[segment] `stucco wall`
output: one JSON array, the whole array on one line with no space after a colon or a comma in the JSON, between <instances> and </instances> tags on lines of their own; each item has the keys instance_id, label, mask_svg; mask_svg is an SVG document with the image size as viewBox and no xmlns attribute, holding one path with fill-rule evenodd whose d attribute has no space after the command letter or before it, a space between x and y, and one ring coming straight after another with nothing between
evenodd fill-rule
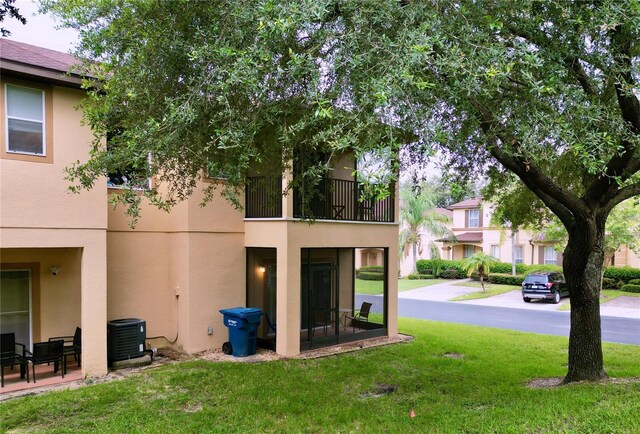
<instances>
[{"instance_id":1,"label":"stucco wall","mask_svg":"<svg viewBox=\"0 0 640 434\"><path fill-rule=\"evenodd\" d=\"M81 102L82 91L52 85L52 146L53 158L52 163L14 160L4 158L0 159L0 219L2 227L57 228L106 228L106 186L98 184L90 191L83 191L79 194L72 194L69 190L70 183L65 178L64 169L78 160L83 161L87 159L93 136L90 129L81 125L82 114L74 108ZM4 118L0 124L1 147L5 147L6 128ZM3 106L5 101L0 101Z\"/></svg>"},{"instance_id":2,"label":"stucco wall","mask_svg":"<svg viewBox=\"0 0 640 434\"><path fill-rule=\"evenodd\" d=\"M219 309L245 305L245 257L243 239L243 215L218 195L205 207L199 206L203 194L199 189L190 199L179 204L168 213L145 204L142 209L142 216L135 228L131 229L127 218L122 209L109 210L108 250L109 254L109 319L136 317L146 320L148 337L165 337L159 344L170 342L190 353L218 347L228 339L228 331L223 325ZM213 335L208 334L208 327L213 327Z\"/></svg>"}]
</instances>

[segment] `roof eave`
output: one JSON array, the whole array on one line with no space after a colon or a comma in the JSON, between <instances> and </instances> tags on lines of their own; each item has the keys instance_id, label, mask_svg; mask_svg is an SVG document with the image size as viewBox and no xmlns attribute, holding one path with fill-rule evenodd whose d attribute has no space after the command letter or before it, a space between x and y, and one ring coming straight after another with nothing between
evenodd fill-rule
<instances>
[{"instance_id":1,"label":"roof eave","mask_svg":"<svg viewBox=\"0 0 640 434\"><path fill-rule=\"evenodd\" d=\"M60 71L26 64L10 60L3 59L1 65L2 76L8 75L15 78L30 79L54 84L68 87L81 88L82 83L82 79L79 75L73 74L69 74Z\"/></svg>"}]
</instances>

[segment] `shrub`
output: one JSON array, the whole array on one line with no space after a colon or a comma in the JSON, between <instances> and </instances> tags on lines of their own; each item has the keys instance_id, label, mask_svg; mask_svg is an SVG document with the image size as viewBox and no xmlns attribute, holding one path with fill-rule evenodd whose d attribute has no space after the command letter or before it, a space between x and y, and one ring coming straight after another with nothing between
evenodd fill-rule
<instances>
[{"instance_id":1,"label":"shrub","mask_svg":"<svg viewBox=\"0 0 640 434\"><path fill-rule=\"evenodd\" d=\"M383 266L364 266L357 270L356 271L356 278L360 278L364 280L383 280L384 268ZM361 273L378 274L380 274L380 279L371 279L363 278L361 277Z\"/></svg>"},{"instance_id":2,"label":"shrub","mask_svg":"<svg viewBox=\"0 0 640 434\"><path fill-rule=\"evenodd\" d=\"M462 276L466 275L466 273L462 266L462 261L458 260L440 260L440 269L445 270L457 270ZM423 259L416 262L416 267L419 274L429 274L428 271L430 270L434 270L434 262L436 261Z\"/></svg>"},{"instance_id":3,"label":"shrub","mask_svg":"<svg viewBox=\"0 0 640 434\"><path fill-rule=\"evenodd\" d=\"M461 279L465 277L465 273L459 270L455 269L446 269L446 270L440 273L439 277L445 279Z\"/></svg>"},{"instance_id":4,"label":"shrub","mask_svg":"<svg viewBox=\"0 0 640 434\"><path fill-rule=\"evenodd\" d=\"M603 278L602 287L602 288L607 289L617 289L618 287L618 283L615 279L609 278Z\"/></svg>"},{"instance_id":5,"label":"shrub","mask_svg":"<svg viewBox=\"0 0 640 434\"><path fill-rule=\"evenodd\" d=\"M521 286L523 281L525 277L524 275L516 275L514 276L510 274L490 273L487 280L491 283L508 285Z\"/></svg>"},{"instance_id":6,"label":"shrub","mask_svg":"<svg viewBox=\"0 0 640 434\"><path fill-rule=\"evenodd\" d=\"M524 268L524 275L531 273L536 272L563 272L563 268L557 265L543 264L533 264L531 265L526 265Z\"/></svg>"},{"instance_id":7,"label":"shrub","mask_svg":"<svg viewBox=\"0 0 640 434\"><path fill-rule=\"evenodd\" d=\"M639 285L640 285L640 279L631 279L628 283L630 284Z\"/></svg>"},{"instance_id":8,"label":"shrub","mask_svg":"<svg viewBox=\"0 0 640 434\"><path fill-rule=\"evenodd\" d=\"M434 279L435 277L434 275L430 274L411 273L406 277L410 280L415 280L430 279Z\"/></svg>"},{"instance_id":9,"label":"shrub","mask_svg":"<svg viewBox=\"0 0 640 434\"><path fill-rule=\"evenodd\" d=\"M490 272L498 274L511 274L512 268L512 263L500 262L502 263L495 264L490 267ZM516 274L526 274L525 269L527 265L519 263L520 264L516 264Z\"/></svg>"},{"instance_id":10,"label":"shrub","mask_svg":"<svg viewBox=\"0 0 640 434\"><path fill-rule=\"evenodd\" d=\"M416 261L416 266L418 274L426 274L427 270L431 270L433 269L432 260L421 259Z\"/></svg>"},{"instance_id":11,"label":"shrub","mask_svg":"<svg viewBox=\"0 0 640 434\"><path fill-rule=\"evenodd\" d=\"M640 279L640 269L629 267L607 267L604 273L604 277L611 278L622 281L628 283L634 279Z\"/></svg>"},{"instance_id":12,"label":"shrub","mask_svg":"<svg viewBox=\"0 0 640 434\"><path fill-rule=\"evenodd\" d=\"M384 280L384 275L383 273L379 273L367 272L360 271L357 276L359 279L364 280L372 280L379 281Z\"/></svg>"},{"instance_id":13,"label":"shrub","mask_svg":"<svg viewBox=\"0 0 640 434\"><path fill-rule=\"evenodd\" d=\"M634 293L640 293L640 284L625 284L619 289L622 291Z\"/></svg>"}]
</instances>

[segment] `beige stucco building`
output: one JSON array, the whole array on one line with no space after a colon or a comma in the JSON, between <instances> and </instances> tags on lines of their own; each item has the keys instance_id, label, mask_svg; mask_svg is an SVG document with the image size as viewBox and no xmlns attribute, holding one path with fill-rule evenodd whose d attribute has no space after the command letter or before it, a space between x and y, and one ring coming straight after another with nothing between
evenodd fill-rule
<instances>
[{"instance_id":1,"label":"beige stucco building","mask_svg":"<svg viewBox=\"0 0 640 434\"><path fill-rule=\"evenodd\" d=\"M509 228L502 228L492 224L491 220L493 209L491 203L483 202L480 197L456 203L448 207L449 215L452 220L450 229L455 236L455 241L435 240L441 250L441 258L446 259L459 260L470 256L480 251L497 258L502 262L510 263L515 255L515 263L534 264L549 264L562 265L562 254L556 250L552 241L545 240L539 235L529 230L520 230L513 234ZM637 255L626 246L622 246L612 257L609 265L622 266L640 267L640 260ZM412 268L411 257L401 258L401 275L410 274ZM421 259L428 259L428 252L423 252Z\"/></svg>"},{"instance_id":2,"label":"beige stucco building","mask_svg":"<svg viewBox=\"0 0 640 434\"><path fill-rule=\"evenodd\" d=\"M105 179L90 190L71 194L64 170L77 161L87 161L93 134L82 122L82 113L76 109L83 97L78 75L63 75L74 61L69 55L3 39L1 49L0 118L0 253L3 304L0 310L0 328L28 346L52 336L70 335L77 326L82 328L82 367L84 375L97 375L107 372L107 322L116 318L140 318L147 322L147 342L153 346L172 345L189 353L220 347L228 338L219 309L240 306L261 307L266 315L258 329L258 343L289 356L309 348L371 337L397 334L397 280L389 278L367 324L349 319L364 301L354 294L355 248L377 249L389 276L397 276L397 193L384 200L359 202L359 185L353 175L354 157L349 153L332 158L333 175L323 181L324 196L312 200L316 222L308 223L299 192L282 196L294 174L250 177L246 186L245 210L240 212L220 197L201 208L202 189L167 213L145 205L136 228L132 230L122 209L109 207L108 198L120 189ZM222 181L203 178L202 185Z\"/></svg>"}]
</instances>

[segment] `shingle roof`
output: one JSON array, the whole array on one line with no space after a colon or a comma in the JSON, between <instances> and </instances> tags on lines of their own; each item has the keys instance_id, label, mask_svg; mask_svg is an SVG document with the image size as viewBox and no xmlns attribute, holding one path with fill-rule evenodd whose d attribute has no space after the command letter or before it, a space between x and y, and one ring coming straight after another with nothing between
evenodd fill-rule
<instances>
[{"instance_id":1,"label":"shingle roof","mask_svg":"<svg viewBox=\"0 0 640 434\"><path fill-rule=\"evenodd\" d=\"M451 210L444 208L443 208L438 207L434 209L439 213L448 217L451 218L453 217L453 213Z\"/></svg>"},{"instance_id":2,"label":"shingle roof","mask_svg":"<svg viewBox=\"0 0 640 434\"><path fill-rule=\"evenodd\" d=\"M463 201L455 204L450 205L448 208L449 209L474 208L479 208L482 198L478 197L477 198L469 199Z\"/></svg>"},{"instance_id":3,"label":"shingle roof","mask_svg":"<svg viewBox=\"0 0 640 434\"><path fill-rule=\"evenodd\" d=\"M73 55L27 44L11 40L4 37L0 39L0 60L5 61L9 61L65 73L69 71L70 67L78 63L78 61Z\"/></svg>"},{"instance_id":4,"label":"shingle roof","mask_svg":"<svg viewBox=\"0 0 640 434\"><path fill-rule=\"evenodd\" d=\"M477 232L466 232L455 236L455 241L453 241L452 237L439 239L435 241L448 242L452 242L463 243L467 242L480 243L483 241L483 233L479 231Z\"/></svg>"}]
</instances>

